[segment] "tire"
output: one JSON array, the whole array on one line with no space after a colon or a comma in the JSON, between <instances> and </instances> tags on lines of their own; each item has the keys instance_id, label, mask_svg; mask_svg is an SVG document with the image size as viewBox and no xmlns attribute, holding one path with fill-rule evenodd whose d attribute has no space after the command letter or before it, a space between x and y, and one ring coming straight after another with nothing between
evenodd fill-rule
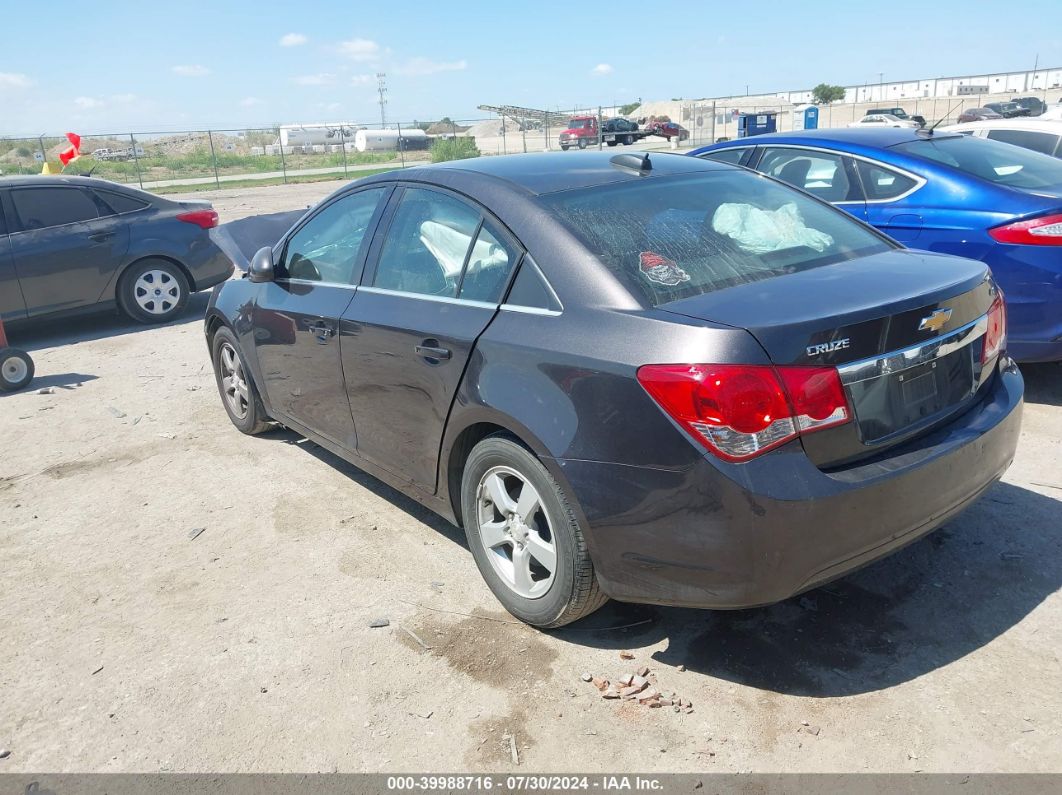
<instances>
[{"instance_id":1,"label":"tire","mask_svg":"<svg viewBox=\"0 0 1062 795\"><path fill-rule=\"evenodd\" d=\"M578 148L581 149L586 149L588 144L585 138L580 138L578 142Z\"/></svg>"},{"instance_id":2,"label":"tire","mask_svg":"<svg viewBox=\"0 0 1062 795\"><path fill-rule=\"evenodd\" d=\"M561 147L562 151L566 151L569 149L569 145L561 145Z\"/></svg>"},{"instance_id":3,"label":"tire","mask_svg":"<svg viewBox=\"0 0 1062 795\"><path fill-rule=\"evenodd\" d=\"M633 136L629 135L625 136L624 141L623 140L624 145L629 145L633 144L634 140Z\"/></svg>"},{"instance_id":4,"label":"tire","mask_svg":"<svg viewBox=\"0 0 1062 795\"><path fill-rule=\"evenodd\" d=\"M606 145L610 147L614 147L618 145L619 141L615 140L611 140L613 141L608 141L607 140Z\"/></svg>"},{"instance_id":5,"label":"tire","mask_svg":"<svg viewBox=\"0 0 1062 795\"><path fill-rule=\"evenodd\" d=\"M118 301L123 312L136 321L146 324L156 324L168 322L178 316L187 304L190 294L189 282L181 268L168 260L156 259L145 259L135 264L123 274L118 289Z\"/></svg>"},{"instance_id":6,"label":"tire","mask_svg":"<svg viewBox=\"0 0 1062 795\"><path fill-rule=\"evenodd\" d=\"M255 384L249 376L239 344L233 332L226 327L221 327L215 334L211 346L212 361L219 393L224 407L233 425L244 434L256 435L272 428ZM229 379L238 374L238 382L234 385Z\"/></svg>"},{"instance_id":7,"label":"tire","mask_svg":"<svg viewBox=\"0 0 1062 795\"><path fill-rule=\"evenodd\" d=\"M28 385L34 376L35 369L34 364L29 355L19 349L11 348L1 348L0 353L0 391L7 392L17 391Z\"/></svg>"},{"instance_id":8,"label":"tire","mask_svg":"<svg viewBox=\"0 0 1062 795\"><path fill-rule=\"evenodd\" d=\"M609 600L600 589L579 523L565 494L539 460L529 450L507 435L499 434L487 437L474 447L465 464L461 490L462 513L469 546L484 580L501 604L514 616L527 624L544 629L563 626L593 613ZM526 521L498 519L526 509L519 501L523 496L532 507L524 516ZM552 554L553 571L541 561L549 562ZM528 485L534 490L532 496L526 493ZM497 504L492 495L501 495Z\"/></svg>"}]
</instances>

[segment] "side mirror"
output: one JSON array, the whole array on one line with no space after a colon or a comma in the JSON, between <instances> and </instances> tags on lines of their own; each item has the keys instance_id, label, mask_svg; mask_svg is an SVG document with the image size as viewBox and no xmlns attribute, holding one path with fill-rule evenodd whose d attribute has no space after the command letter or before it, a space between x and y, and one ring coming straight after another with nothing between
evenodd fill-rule
<instances>
[{"instance_id":1,"label":"side mirror","mask_svg":"<svg viewBox=\"0 0 1062 795\"><path fill-rule=\"evenodd\" d=\"M264 282L270 282L274 280L275 275L272 251L271 247L266 246L259 249L253 257L250 262L248 273L248 277L251 282L259 283Z\"/></svg>"}]
</instances>

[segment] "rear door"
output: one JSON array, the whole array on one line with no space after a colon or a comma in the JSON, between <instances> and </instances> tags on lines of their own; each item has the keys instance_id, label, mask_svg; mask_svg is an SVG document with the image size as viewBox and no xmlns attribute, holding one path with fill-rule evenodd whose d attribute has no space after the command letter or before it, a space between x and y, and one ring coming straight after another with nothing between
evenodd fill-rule
<instances>
[{"instance_id":1,"label":"rear door","mask_svg":"<svg viewBox=\"0 0 1062 795\"><path fill-rule=\"evenodd\" d=\"M348 449L356 448L355 429L344 390L338 333L339 318L352 299L360 276L367 247L391 187L375 187L342 195L317 210L289 235L276 262L276 280L261 284L252 311L254 345L262 377L262 384L273 410Z\"/></svg>"},{"instance_id":2,"label":"rear door","mask_svg":"<svg viewBox=\"0 0 1062 795\"><path fill-rule=\"evenodd\" d=\"M26 314L25 304L12 261L6 221L5 204L5 197L8 191L0 191L0 320L9 321L24 318Z\"/></svg>"},{"instance_id":3,"label":"rear door","mask_svg":"<svg viewBox=\"0 0 1062 795\"><path fill-rule=\"evenodd\" d=\"M385 230L376 236L363 283L341 318L342 356L347 393L358 434L358 452L369 461L430 491L435 489L438 450L451 403L477 338L492 320L521 250L513 239L479 207L454 194L433 188L405 187L394 198Z\"/></svg>"},{"instance_id":4,"label":"rear door","mask_svg":"<svg viewBox=\"0 0 1062 795\"><path fill-rule=\"evenodd\" d=\"M866 200L865 204L866 220L877 228L897 241L907 244L917 242L922 229L923 220L918 207L906 202L906 198L916 191L925 183L924 179L875 161L854 159Z\"/></svg>"},{"instance_id":5,"label":"rear door","mask_svg":"<svg viewBox=\"0 0 1062 795\"><path fill-rule=\"evenodd\" d=\"M12 231L9 237L14 265L30 317L95 304L125 257L129 243L129 232L125 222L100 203L91 191L71 184L12 188L10 195L14 218Z\"/></svg>"},{"instance_id":6,"label":"rear door","mask_svg":"<svg viewBox=\"0 0 1062 795\"><path fill-rule=\"evenodd\" d=\"M762 147L755 169L799 188L846 211L860 220L867 220L865 202L853 159L837 152L806 148L781 146Z\"/></svg>"}]
</instances>

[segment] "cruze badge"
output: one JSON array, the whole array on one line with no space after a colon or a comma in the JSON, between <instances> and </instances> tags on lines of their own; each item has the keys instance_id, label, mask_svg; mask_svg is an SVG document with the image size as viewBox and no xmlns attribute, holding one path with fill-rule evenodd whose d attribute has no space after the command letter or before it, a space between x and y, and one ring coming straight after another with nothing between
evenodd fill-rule
<instances>
[{"instance_id":1,"label":"cruze badge","mask_svg":"<svg viewBox=\"0 0 1062 795\"><path fill-rule=\"evenodd\" d=\"M928 316L921 319L918 329L920 331L927 330L938 331L945 325L952 315L952 309L937 309Z\"/></svg>"},{"instance_id":2,"label":"cruze badge","mask_svg":"<svg viewBox=\"0 0 1062 795\"><path fill-rule=\"evenodd\" d=\"M815 356L844 349L849 348L850 342L850 338L845 338L840 340L808 346L806 349L808 357Z\"/></svg>"}]
</instances>

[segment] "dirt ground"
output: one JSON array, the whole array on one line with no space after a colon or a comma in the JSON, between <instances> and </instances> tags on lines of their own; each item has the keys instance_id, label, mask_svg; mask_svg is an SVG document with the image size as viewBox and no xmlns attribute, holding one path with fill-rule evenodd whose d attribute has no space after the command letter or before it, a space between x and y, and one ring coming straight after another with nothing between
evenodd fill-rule
<instances>
[{"instance_id":1,"label":"dirt ground","mask_svg":"<svg viewBox=\"0 0 1062 795\"><path fill-rule=\"evenodd\" d=\"M890 558L819 590L767 609L718 613L612 604L582 624L545 634L512 622L484 587L459 530L296 434L280 430L252 439L231 428L216 392L200 323L207 296L199 295L181 322L147 329L107 316L20 334L13 341L33 351L39 374L32 390L0 398L0 559L0 750L0 772L401 771L1062 771L1062 366L1028 367L1024 432L1014 466L986 497L937 533ZM213 198L224 219L300 208L335 189L328 184L220 191ZM648 665L660 689L693 702L691 714L602 700L583 672L612 678Z\"/></svg>"}]
</instances>

